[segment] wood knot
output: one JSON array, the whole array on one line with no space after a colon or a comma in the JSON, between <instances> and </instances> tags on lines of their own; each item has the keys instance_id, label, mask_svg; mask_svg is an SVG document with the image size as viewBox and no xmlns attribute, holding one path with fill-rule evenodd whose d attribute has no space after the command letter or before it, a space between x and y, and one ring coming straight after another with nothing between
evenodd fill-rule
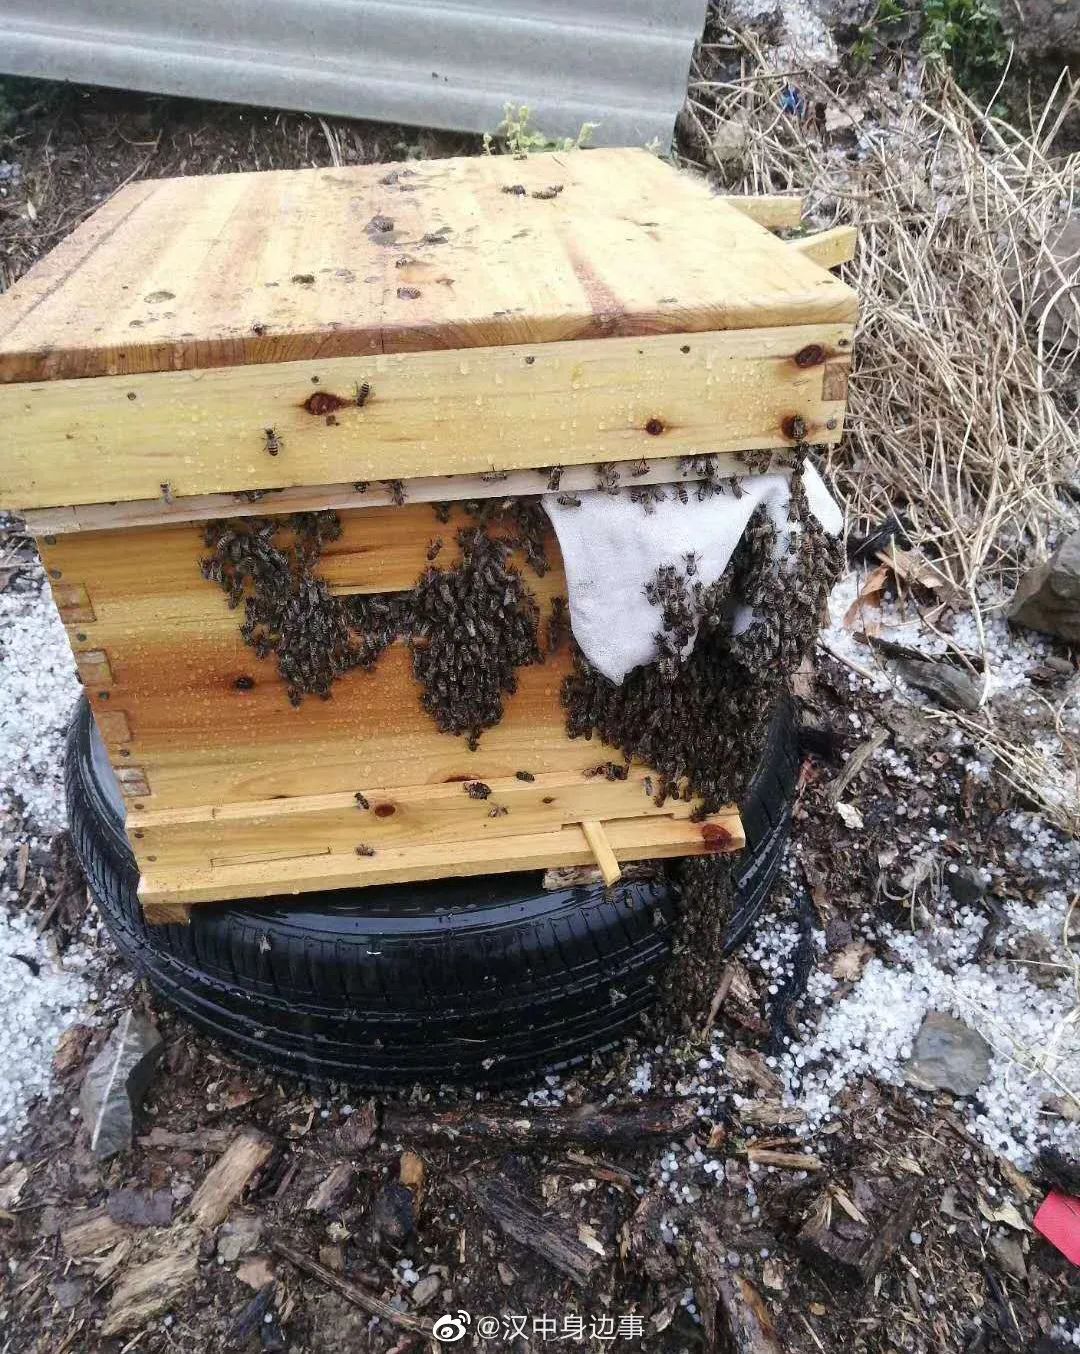
<instances>
[{"instance_id":1,"label":"wood knot","mask_svg":"<svg viewBox=\"0 0 1080 1354\"><path fill-rule=\"evenodd\" d=\"M653 416L644 424L644 430L651 436L660 436L665 430L665 426L662 420Z\"/></svg>"},{"instance_id":2,"label":"wood knot","mask_svg":"<svg viewBox=\"0 0 1080 1354\"><path fill-rule=\"evenodd\" d=\"M794 360L796 365L802 368L811 367L823 363L827 357L824 347L819 344L808 344L795 353Z\"/></svg>"},{"instance_id":3,"label":"wood knot","mask_svg":"<svg viewBox=\"0 0 1080 1354\"><path fill-rule=\"evenodd\" d=\"M701 835L706 851L712 853L724 852L732 840L732 834L722 825L715 823L704 823L701 828Z\"/></svg>"},{"instance_id":4,"label":"wood knot","mask_svg":"<svg viewBox=\"0 0 1080 1354\"><path fill-rule=\"evenodd\" d=\"M302 407L310 414L317 416L324 416L332 413L353 402L331 392L321 390L313 393L303 402Z\"/></svg>"}]
</instances>

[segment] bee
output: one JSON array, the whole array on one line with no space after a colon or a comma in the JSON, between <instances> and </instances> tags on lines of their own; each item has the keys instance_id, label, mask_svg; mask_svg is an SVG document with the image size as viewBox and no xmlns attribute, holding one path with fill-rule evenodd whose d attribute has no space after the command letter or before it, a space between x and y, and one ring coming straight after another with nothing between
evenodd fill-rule
<instances>
[{"instance_id":1,"label":"bee","mask_svg":"<svg viewBox=\"0 0 1080 1354\"><path fill-rule=\"evenodd\" d=\"M682 505L686 505L688 502L688 494L686 486L680 483L676 486L675 490L678 500Z\"/></svg>"},{"instance_id":2,"label":"bee","mask_svg":"<svg viewBox=\"0 0 1080 1354\"><path fill-rule=\"evenodd\" d=\"M365 481L355 481L352 486L355 491L360 494L365 494L369 488L369 482Z\"/></svg>"},{"instance_id":3,"label":"bee","mask_svg":"<svg viewBox=\"0 0 1080 1354\"><path fill-rule=\"evenodd\" d=\"M533 199L542 200L551 200L557 197L563 190L563 184L552 184L543 189L533 191L530 195Z\"/></svg>"},{"instance_id":4,"label":"bee","mask_svg":"<svg viewBox=\"0 0 1080 1354\"><path fill-rule=\"evenodd\" d=\"M434 502L432 505L433 511L438 521L442 524L447 524L450 519L452 505L447 502Z\"/></svg>"},{"instance_id":5,"label":"bee","mask_svg":"<svg viewBox=\"0 0 1080 1354\"><path fill-rule=\"evenodd\" d=\"M381 482L390 494L393 502L395 506L402 506L406 501L406 493L404 481L400 479L390 479L381 481Z\"/></svg>"},{"instance_id":6,"label":"bee","mask_svg":"<svg viewBox=\"0 0 1080 1354\"><path fill-rule=\"evenodd\" d=\"M372 388L369 382L365 381L354 384L354 403L357 408L362 408L366 404L372 393Z\"/></svg>"},{"instance_id":7,"label":"bee","mask_svg":"<svg viewBox=\"0 0 1080 1354\"><path fill-rule=\"evenodd\" d=\"M531 783L535 781L535 775L528 771L520 770L515 773L516 778L521 781Z\"/></svg>"},{"instance_id":8,"label":"bee","mask_svg":"<svg viewBox=\"0 0 1080 1354\"><path fill-rule=\"evenodd\" d=\"M563 466L556 465L550 468L547 473L548 477L547 489L551 492L556 492L559 488L563 473Z\"/></svg>"},{"instance_id":9,"label":"bee","mask_svg":"<svg viewBox=\"0 0 1080 1354\"><path fill-rule=\"evenodd\" d=\"M683 557L685 565L686 577L692 577L697 573L697 569L699 557L695 551L689 551Z\"/></svg>"},{"instance_id":10,"label":"bee","mask_svg":"<svg viewBox=\"0 0 1080 1354\"><path fill-rule=\"evenodd\" d=\"M426 552L426 559L430 562L434 560L440 552L443 546L443 539L440 537L434 539L430 542Z\"/></svg>"},{"instance_id":11,"label":"bee","mask_svg":"<svg viewBox=\"0 0 1080 1354\"><path fill-rule=\"evenodd\" d=\"M171 506L175 501L170 483L166 482L160 485L161 495L166 505Z\"/></svg>"},{"instance_id":12,"label":"bee","mask_svg":"<svg viewBox=\"0 0 1080 1354\"><path fill-rule=\"evenodd\" d=\"M370 808L370 804L363 792L357 791L354 795L354 799L358 807L363 810L367 810Z\"/></svg>"},{"instance_id":13,"label":"bee","mask_svg":"<svg viewBox=\"0 0 1080 1354\"><path fill-rule=\"evenodd\" d=\"M597 464L596 469L598 477L597 488L606 493L613 495L618 494L619 473L613 462L603 462Z\"/></svg>"},{"instance_id":14,"label":"bee","mask_svg":"<svg viewBox=\"0 0 1080 1354\"><path fill-rule=\"evenodd\" d=\"M265 449L268 454L276 457L280 452L282 448L282 442L278 435L273 427L266 427L264 431L265 445Z\"/></svg>"},{"instance_id":15,"label":"bee","mask_svg":"<svg viewBox=\"0 0 1080 1354\"><path fill-rule=\"evenodd\" d=\"M369 845L362 843L355 846L355 852L358 856L365 857L371 857L376 854L375 849Z\"/></svg>"},{"instance_id":16,"label":"bee","mask_svg":"<svg viewBox=\"0 0 1080 1354\"><path fill-rule=\"evenodd\" d=\"M506 472L497 470L493 468L490 471L482 472L480 477L483 483L493 483L505 481L508 477Z\"/></svg>"},{"instance_id":17,"label":"bee","mask_svg":"<svg viewBox=\"0 0 1080 1354\"><path fill-rule=\"evenodd\" d=\"M490 819L508 815L508 808L501 805L493 805L489 809L487 815Z\"/></svg>"},{"instance_id":18,"label":"bee","mask_svg":"<svg viewBox=\"0 0 1080 1354\"><path fill-rule=\"evenodd\" d=\"M564 507L581 507L581 499L576 495L569 493L560 493L557 497L557 502Z\"/></svg>"},{"instance_id":19,"label":"bee","mask_svg":"<svg viewBox=\"0 0 1080 1354\"><path fill-rule=\"evenodd\" d=\"M501 191L505 194L523 197L526 195L526 190L523 184L515 183L516 184L503 185Z\"/></svg>"},{"instance_id":20,"label":"bee","mask_svg":"<svg viewBox=\"0 0 1080 1354\"><path fill-rule=\"evenodd\" d=\"M736 499L741 499L745 493L739 477L732 475L730 481L732 491Z\"/></svg>"},{"instance_id":21,"label":"bee","mask_svg":"<svg viewBox=\"0 0 1080 1354\"><path fill-rule=\"evenodd\" d=\"M630 472L631 476L637 478L649 473L650 466L648 461L643 456L634 466Z\"/></svg>"}]
</instances>

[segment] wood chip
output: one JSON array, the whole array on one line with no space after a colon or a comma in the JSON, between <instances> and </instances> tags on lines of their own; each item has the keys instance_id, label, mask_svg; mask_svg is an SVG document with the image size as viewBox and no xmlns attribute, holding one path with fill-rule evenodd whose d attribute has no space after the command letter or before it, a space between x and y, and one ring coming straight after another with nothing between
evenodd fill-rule
<instances>
[{"instance_id":1,"label":"wood chip","mask_svg":"<svg viewBox=\"0 0 1080 1354\"><path fill-rule=\"evenodd\" d=\"M60 1238L63 1249L71 1260L80 1260L113 1249L117 1244L130 1236L132 1229L113 1220L105 1208L83 1210L73 1215L67 1226L61 1229Z\"/></svg>"},{"instance_id":2,"label":"wood chip","mask_svg":"<svg viewBox=\"0 0 1080 1354\"><path fill-rule=\"evenodd\" d=\"M747 1151L747 1159L753 1163L795 1170L816 1171L823 1168L823 1164L819 1158L808 1154L771 1149L750 1147Z\"/></svg>"},{"instance_id":3,"label":"wood chip","mask_svg":"<svg viewBox=\"0 0 1080 1354\"><path fill-rule=\"evenodd\" d=\"M535 1252L583 1288L589 1286L602 1262L592 1244L587 1243L556 1215L540 1208L521 1194L505 1180L496 1177L470 1174L463 1181L477 1206L493 1220L506 1235Z\"/></svg>"},{"instance_id":4,"label":"wood chip","mask_svg":"<svg viewBox=\"0 0 1080 1354\"><path fill-rule=\"evenodd\" d=\"M203 1230L209 1230L219 1225L226 1217L232 1205L249 1185L253 1177L268 1161L274 1150L273 1140L259 1130L251 1128L243 1131L231 1144L207 1174L191 1200L188 1211L195 1224Z\"/></svg>"},{"instance_id":5,"label":"wood chip","mask_svg":"<svg viewBox=\"0 0 1080 1354\"><path fill-rule=\"evenodd\" d=\"M276 1253L302 1271L318 1279L352 1303L373 1315L402 1329L427 1337L431 1336L432 1322L400 1312L358 1285L327 1268L283 1242L274 1240L271 1244Z\"/></svg>"},{"instance_id":6,"label":"wood chip","mask_svg":"<svg viewBox=\"0 0 1080 1354\"><path fill-rule=\"evenodd\" d=\"M168 1250L149 1261L129 1269L121 1278L108 1305L100 1332L106 1338L131 1330L141 1329L157 1315L176 1305L177 1301L196 1280L198 1268L198 1233L190 1229L173 1229Z\"/></svg>"}]
</instances>

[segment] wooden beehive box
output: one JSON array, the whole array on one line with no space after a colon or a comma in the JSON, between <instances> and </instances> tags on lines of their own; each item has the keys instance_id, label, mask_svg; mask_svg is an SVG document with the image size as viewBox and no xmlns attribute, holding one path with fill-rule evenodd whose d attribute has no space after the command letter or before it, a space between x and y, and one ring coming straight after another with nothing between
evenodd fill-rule
<instances>
[{"instance_id":1,"label":"wooden beehive box","mask_svg":"<svg viewBox=\"0 0 1080 1354\"><path fill-rule=\"evenodd\" d=\"M725 199L643 151L621 150L137 182L122 190L0 300L0 505L28 516L96 718L127 801L127 823L151 920L182 920L190 903L334 886L590 862L594 852L580 824L598 822L619 859L695 854L709 847L687 804L652 805L636 768L625 782L586 779L598 746L567 737L558 692L570 662L564 651L520 672L520 689L476 750L436 729L420 706L405 649L389 649L373 675L354 671L336 685L332 699L290 707L272 661L259 661L240 639L236 613L198 571L206 519L333 507L344 525L320 566L336 592L384 592L413 586L435 528L429 502L542 491L537 467L566 466L563 488L592 487L597 462L651 463L643 482L678 479L681 457L718 453L729 474L743 469L737 453L840 439L856 296L827 270L850 251L846 232L784 243L769 229L798 224L797 199ZM461 791L463 778L483 780L510 812L497 817ZM533 586L542 607L564 587L554 541L554 570ZM717 817L735 848L742 840L735 810ZM405 480L409 502L394 507L387 480ZM376 808L358 819L357 791Z\"/></svg>"}]
</instances>

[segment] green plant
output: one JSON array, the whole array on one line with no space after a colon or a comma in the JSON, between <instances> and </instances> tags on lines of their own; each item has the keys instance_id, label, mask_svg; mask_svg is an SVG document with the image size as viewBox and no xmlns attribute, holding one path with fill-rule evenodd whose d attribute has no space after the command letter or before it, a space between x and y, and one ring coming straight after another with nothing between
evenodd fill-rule
<instances>
[{"instance_id":1,"label":"green plant","mask_svg":"<svg viewBox=\"0 0 1080 1354\"><path fill-rule=\"evenodd\" d=\"M903 0L879 0L874 12L866 22L859 27L858 33L850 48L850 55L856 66L867 67L880 47L888 46L888 39L893 35L879 31L897 27L908 20L909 12Z\"/></svg>"},{"instance_id":2,"label":"green plant","mask_svg":"<svg viewBox=\"0 0 1080 1354\"><path fill-rule=\"evenodd\" d=\"M494 133L484 133L484 151L489 154L494 153L497 142L507 153L519 155L540 152L578 150L587 145L593 132L599 124L586 122L582 124L576 138L551 138L536 127L532 120L531 110L524 104L518 106L508 102L504 108L504 117Z\"/></svg>"},{"instance_id":3,"label":"green plant","mask_svg":"<svg viewBox=\"0 0 1080 1354\"><path fill-rule=\"evenodd\" d=\"M1007 62L1008 46L1001 24L998 10L992 0L923 0L923 22L922 49L925 57L948 64L960 87L977 96L992 93Z\"/></svg>"}]
</instances>

